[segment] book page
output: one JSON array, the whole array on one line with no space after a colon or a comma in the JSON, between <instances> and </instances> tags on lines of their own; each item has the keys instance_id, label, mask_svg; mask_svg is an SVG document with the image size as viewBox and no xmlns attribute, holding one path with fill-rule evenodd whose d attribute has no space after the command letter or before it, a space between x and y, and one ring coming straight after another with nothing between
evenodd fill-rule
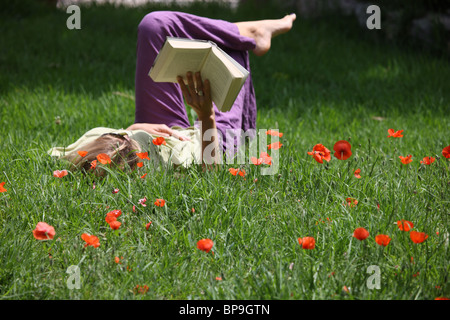
<instances>
[{"instance_id":1,"label":"book page","mask_svg":"<svg viewBox=\"0 0 450 320\"><path fill-rule=\"evenodd\" d=\"M203 67L201 74L203 80L207 79L210 81L211 89L211 93L212 99L218 108L220 109L228 93L229 88L233 78L229 70L222 60L214 54L210 54L206 60Z\"/></svg>"},{"instance_id":2,"label":"book page","mask_svg":"<svg viewBox=\"0 0 450 320\"><path fill-rule=\"evenodd\" d=\"M219 57L223 62L228 69L231 74L236 78L245 78L248 76L249 72L235 60L219 47L215 45L212 49L213 53Z\"/></svg>"},{"instance_id":3,"label":"book page","mask_svg":"<svg viewBox=\"0 0 450 320\"><path fill-rule=\"evenodd\" d=\"M177 75L183 76L184 79L187 71L191 71L193 72L200 71L205 59L207 55L211 48L191 49L184 49L180 48L178 49L173 49L165 59L164 63L164 67L160 69L158 74L154 81L157 82L172 82L177 83Z\"/></svg>"}]
</instances>

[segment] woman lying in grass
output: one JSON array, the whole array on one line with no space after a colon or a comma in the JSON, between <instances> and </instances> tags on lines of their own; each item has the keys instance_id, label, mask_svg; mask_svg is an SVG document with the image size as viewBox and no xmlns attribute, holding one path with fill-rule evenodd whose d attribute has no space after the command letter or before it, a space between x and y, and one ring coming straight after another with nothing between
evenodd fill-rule
<instances>
[{"instance_id":1,"label":"woman lying in grass","mask_svg":"<svg viewBox=\"0 0 450 320\"><path fill-rule=\"evenodd\" d=\"M156 11L145 16L138 27L137 57L135 87L135 123L125 129L95 128L89 131L73 144L65 148L57 147L48 151L51 155L67 159L79 168L89 169L99 153L106 153L114 163L122 168L126 163L133 169L139 160L135 152L150 151L150 156L165 163L171 162L176 165L188 166L193 163L217 163L220 155L220 149L225 150L227 129L241 129L245 131L256 128L256 101L251 76L248 77L229 112L220 112L211 100L209 80L203 80L198 72L186 74L187 87L180 76L177 83L156 83L147 75L167 36L185 38L209 40L214 42L250 72L249 49L260 57L268 51L273 37L290 30L295 19L295 14L288 15L281 19L250 21L232 23L227 21L207 18L185 13L168 11ZM202 129L190 125L184 102L196 111ZM87 151L86 156L81 157L77 151ZM203 139L206 132L212 133L209 139ZM222 138L219 142L219 131ZM163 141L163 145L157 146Z\"/></svg>"}]
</instances>

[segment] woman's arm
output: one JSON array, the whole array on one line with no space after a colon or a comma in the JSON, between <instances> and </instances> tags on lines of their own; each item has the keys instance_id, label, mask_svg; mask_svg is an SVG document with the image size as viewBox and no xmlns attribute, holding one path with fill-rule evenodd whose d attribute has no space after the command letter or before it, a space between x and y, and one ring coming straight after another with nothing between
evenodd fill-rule
<instances>
[{"instance_id":1,"label":"woman's arm","mask_svg":"<svg viewBox=\"0 0 450 320\"><path fill-rule=\"evenodd\" d=\"M191 140L187 137L180 135L175 131L168 127L167 125L163 124L159 124L139 123L134 123L125 130L143 130L151 134L152 134L164 137L168 137L172 136L182 141L188 141Z\"/></svg>"},{"instance_id":2,"label":"woman's arm","mask_svg":"<svg viewBox=\"0 0 450 320\"><path fill-rule=\"evenodd\" d=\"M200 72L195 72L195 86L194 83L194 78L192 72L188 72L186 75L188 86L186 86L181 76L177 79L186 102L197 114L198 118L201 123L202 155L201 159L203 164L218 164L220 155L219 142L215 119L215 114L211 98L210 85L209 80L202 81ZM205 132L210 139L205 141Z\"/></svg>"}]
</instances>

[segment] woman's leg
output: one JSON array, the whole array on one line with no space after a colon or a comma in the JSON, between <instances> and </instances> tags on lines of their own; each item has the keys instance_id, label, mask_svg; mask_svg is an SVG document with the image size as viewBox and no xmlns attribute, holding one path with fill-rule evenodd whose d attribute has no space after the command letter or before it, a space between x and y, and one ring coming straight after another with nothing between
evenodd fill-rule
<instances>
[{"instance_id":1,"label":"woman's leg","mask_svg":"<svg viewBox=\"0 0 450 320\"><path fill-rule=\"evenodd\" d=\"M251 38L255 40L255 47L253 51L256 55L261 56L265 54L270 48L271 44L271 39L276 36L284 33L288 31L292 28L292 25L296 18L296 14L290 14L281 19L251 21L239 22L235 23L238 28L240 35Z\"/></svg>"}]
</instances>

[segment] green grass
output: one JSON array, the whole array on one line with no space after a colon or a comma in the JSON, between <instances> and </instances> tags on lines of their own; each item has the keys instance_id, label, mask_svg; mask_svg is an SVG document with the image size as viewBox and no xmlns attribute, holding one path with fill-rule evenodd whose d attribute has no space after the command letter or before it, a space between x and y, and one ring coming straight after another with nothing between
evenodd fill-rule
<instances>
[{"instance_id":1,"label":"green grass","mask_svg":"<svg viewBox=\"0 0 450 320\"><path fill-rule=\"evenodd\" d=\"M196 168L185 170L152 167L151 161L137 172L120 172L112 170L105 180L75 172L61 179L52 177L53 170L65 168L65 164L48 156L45 151L54 146L68 145L92 127L126 127L134 121L134 87L136 31L139 21L147 12L167 7L155 7L117 10L111 7L82 8L82 30L67 30L65 12L43 8L23 7L2 11L0 21L0 149L0 181L8 191L0 194L0 299L399 299L433 299L440 296L450 297L448 240L450 189L449 162L441 156L442 149L450 143L450 89L448 60L406 47L400 47L375 39L369 30L360 30L355 20L331 17L317 21L297 20L292 32L274 39L271 51L263 57L251 56L252 74L258 101L258 128L279 128L282 133L278 174L262 176L259 168L249 164L242 166L248 172L245 178L232 176L225 167L217 172L202 172ZM234 21L281 17L286 9L246 6L234 12L220 5L197 5L171 8L210 17ZM335 142L343 139L351 141L353 156L344 162L334 158L327 164L318 164L307 153L319 142L331 150ZM415 229L430 234L423 244L415 244L394 223L401 219L412 221ZM31 232L40 220L56 227L55 240L44 242L35 240ZM68 290L66 269L78 264L81 274L81 289ZM370 265L380 266L381 289L369 289L366 285ZM104 220L106 213L114 209L122 210L120 230L112 231ZM99 236L101 247L85 247L80 235L85 232ZM196 243L203 238L212 238L214 255L197 250ZM303 250L296 239L305 236L316 237L315 250ZM375 244L374 237L381 233L391 235L392 241L385 249ZM371 234L362 242L352 238L353 229L364 226ZM387 138L388 128L403 129L404 137L400 139ZM352 209L341 204L348 197L358 198L359 204ZM136 285L148 285L149 291L144 295L132 293ZM413 154L413 163L404 166L397 156ZM424 156L438 157L431 166L419 165ZM152 205L156 198L166 199L166 207L160 208ZM361 180L352 176L355 168L361 168ZM147 208L137 204L142 197L147 197ZM114 256L123 256L122 264L115 264ZM350 287L350 294L342 293L343 286ZM144 171L149 173L145 179L138 178Z\"/></svg>"}]
</instances>

